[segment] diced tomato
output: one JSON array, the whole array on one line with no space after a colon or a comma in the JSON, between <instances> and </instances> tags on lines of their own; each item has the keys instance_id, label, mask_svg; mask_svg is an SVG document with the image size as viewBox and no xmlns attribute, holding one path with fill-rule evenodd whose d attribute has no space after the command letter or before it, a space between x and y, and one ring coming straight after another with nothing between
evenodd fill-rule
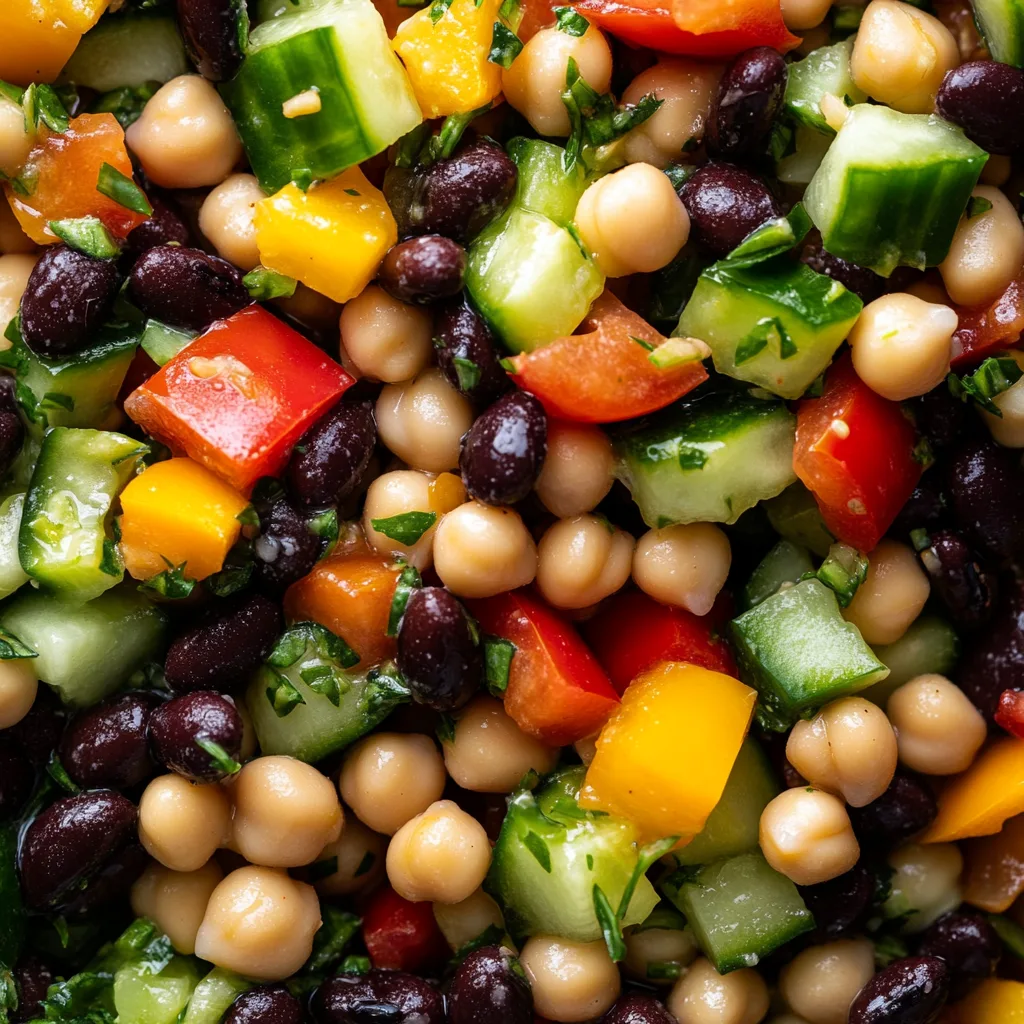
<instances>
[{"instance_id":1,"label":"diced tomato","mask_svg":"<svg viewBox=\"0 0 1024 1024\"><path fill-rule=\"evenodd\" d=\"M596 300L581 327L588 332L557 339L546 346L512 357L513 373L519 386L537 396L551 416L578 422L605 423L631 419L665 407L707 379L707 372L699 360L666 369L657 368L648 358L652 349L667 340L607 290Z\"/></svg>"},{"instance_id":2,"label":"diced tomato","mask_svg":"<svg viewBox=\"0 0 1024 1024\"><path fill-rule=\"evenodd\" d=\"M447 957L448 947L433 914L432 904L428 902L409 902L389 887L383 889L374 896L363 914L363 938L374 968L417 972L439 965Z\"/></svg>"},{"instance_id":3,"label":"diced tomato","mask_svg":"<svg viewBox=\"0 0 1024 1024\"><path fill-rule=\"evenodd\" d=\"M157 439L198 461L246 495L261 476L277 476L287 463L292 447L304 431L334 404L354 379L312 343L256 304L211 327L131 394L125 402L125 412Z\"/></svg>"},{"instance_id":4,"label":"diced tomato","mask_svg":"<svg viewBox=\"0 0 1024 1024\"><path fill-rule=\"evenodd\" d=\"M798 477L812 491L828 528L841 540L867 553L872 550L887 530L917 484L924 468L915 453L917 441L915 429L898 404L884 399L860 380L847 353L828 371L822 397L803 401L799 406L793 467Z\"/></svg>"},{"instance_id":5,"label":"diced tomato","mask_svg":"<svg viewBox=\"0 0 1024 1024\"><path fill-rule=\"evenodd\" d=\"M951 366L958 369L977 363L993 351L1015 345L1019 340L1024 327L1024 272L1010 283L1002 294L987 307L956 307L959 321L953 340Z\"/></svg>"},{"instance_id":6,"label":"diced tomato","mask_svg":"<svg viewBox=\"0 0 1024 1024\"><path fill-rule=\"evenodd\" d=\"M994 717L996 723L1008 732L1024 740L1024 692L1007 688L1000 696L997 710Z\"/></svg>"},{"instance_id":7,"label":"diced tomato","mask_svg":"<svg viewBox=\"0 0 1024 1024\"><path fill-rule=\"evenodd\" d=\"M701 618L681 608L662 605L641 591L628 591L612 597L593 618L586 622L582 629L585 638L619 694L643 671L659 661L685 662L737 677L737 669L729 648L716 627L714 613Z\"/></svg>"},{"instance_id":8,"label":"diced tomato","mask_svg":"<svg viewBox=\"0 0 1024 1024\"><path fill-rule=\"evenodd\" d=\"M571 625L527 590L518 590L466 603L484 632L509 640L517 647L511 662L508 686L504 697L505 709L523 731L553 746L569 744L598 732L618 702L618 696L598 662Z\"/></svg>"}]
</instances>

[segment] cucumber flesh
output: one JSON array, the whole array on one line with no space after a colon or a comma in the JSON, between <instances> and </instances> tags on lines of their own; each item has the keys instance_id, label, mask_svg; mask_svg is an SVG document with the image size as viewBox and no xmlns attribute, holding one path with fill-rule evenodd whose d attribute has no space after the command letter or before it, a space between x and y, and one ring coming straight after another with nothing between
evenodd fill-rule
<instances>
[{"instance_id":1,"label":"cucumber flesh","mask_svg":"<svg viewBox=\"0 0 1024 1024\"><path fill-rule=\"evenodd\" d=\"M191 996L182 1024L218 1024L236 998L242 993L253 987L253 983L242 978L233 972L218 967L209 972L198 984Z\"/></svg>"},{"instance_id":2,"label":"cucumber flesh","mask_svg":"<svg viewBox=\"0 0 1024 1024\"><path fill-rule=\"evenodd\" d=\"M803 59L789 65L784 102L785 113L799 124L825 135L834 136L836 132L827 122L819 106L825 94L856 104L865 102L868 96L854 84L850 68L854 40L850 38L836 44L815 49Z\"/></svg>"},{"instance_id":3,"label":"cucumber flesh","mask_svg":"<svg viewBox=\"0 0 1024 1024\"><path fill-rule=\"evenodd\" d=\"M825 156L831 143L831 138L814 130L801 125L796 128L794 139L794 151L778 160L776 164L776 174L780 181L786 184L797 186L806 186L812 179Z\"/></svg>"},{"instance_id":4,"label":"cucumber flesh","mask_svg":"<svg viewBox=\"0 0 1024 1024\"><path fill-rule=\"evenodd\" d=\"M163 366L172 359L197 336L197 332L187 331L171 327L156 320L149 319L146 323L140 342L142 348L159 366Z\"/></svg>"},{"instance_id":5,"label":"cucumber flesh","mask_svg":"<svg viewBox=\"0 0 1024 1024\"><path fill-rule=\"evenodd\" d=\"M176 1024L180 1014L184 1011L199 980L199 973L194 959L176 955L155 974L151 965L144 961L125 965L117 970L114 977L113 998L119 1021L135 1024Z\"/></svg>"},{"instance_id":6,"label":"cucumber flesh","mask_svg":"<svg viewBox=\"0 0 1024 1024\"><path fill-rule=\"evenodd\" d=\"M863 692L862 696L884 707L891 693L914 677L925 674L938 674L949 677L954 669L960 654L960 642L952 625L943 619L929 615L918 618L900 639L891 644L873 647L875 655L889 670L889 676Z\"/></svg>"},{"instance_id":7,"label":"cucumber flesh","mask_svg":"<svg viewBox=\"0 0 1024 1024\"><path fill-rule=\"evenodd\" d=\"M971 6L976 23L993 60L1019 67L1024 67L1024 4L1019 0L972 0Z\"/></svg>"},{"instance_id":8,"label":"cucumber flesh","mask_svg":"<svg viewBox=\"0 0 1024 1024\"><path fill-rule=\"evenodd\" d=\"M820 557L826 557L835 539L825 525L820 511L812 494L800 481L792 484L776 497L765 503L765 510L772 526L778 534L796 544L804 546Z\"/></svg>"},{"instance_id":9,"label":"cucumber flesh","mask_svg":"<svg viewBox=\"0 0 1024 1024\"><path fill-rule=\"evenodd\" d=\"M782 539L773 547L755 569L742 592L742 604L745 611L754 607L773 595L785 584L794 584L806 573L813 572L814 568L807 549L786 539Z\"/></svg>"},{"instance_id":10,"label":"cucumber flesh","mask_svg":"<svg viewBox=\"0 0 1024 1024\"><path fill-rule=\"evenodd\" d=\"M18 540L25 495L19 493L8 496L0 505L0 599L10 596L29 579L22 567L18 555Z\"/></svg>"},{"instance_id":11,"label":"cucumber flesh","mask_svg":"<svg viewBox=\"0 0 1024 1024\"><path fill-rule=\"evenodd\" d=\"M517 190L512 205L545 216L564 228L573 222L577 205L588 184L582 164L578 162L569 173L564 168L565 150L561 147L541 140L518 137L508 142L507 149L517 167Z\"/></svg>"}]
</instances>

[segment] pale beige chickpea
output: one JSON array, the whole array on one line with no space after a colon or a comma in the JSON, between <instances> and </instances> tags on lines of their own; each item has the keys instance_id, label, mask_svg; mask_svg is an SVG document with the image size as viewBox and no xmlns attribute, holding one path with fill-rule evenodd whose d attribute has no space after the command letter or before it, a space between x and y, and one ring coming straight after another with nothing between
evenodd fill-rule
<instances>
[{"instance_id":1,"label":"pale beige chickpea","mask_svg":"<svg viewBox=\"0 0 1024 1024\"><path fill-rule=\"evenodd\" d=\"M424 811L404 824L393 836L388 846L386 865L389 882L396 892L405 899L415 902L459 903L469 897L482 883L490 866L491 848L486 832L481 824L451 800L441 800L432 804Z\"/></svg>"},{"instance_id":2,"label":"pale beige chickpea","mask_svg":"<svg viewBox=\"0 0 1024 1024\"><path fill-rule=\"evenodd\" d=\"M1010 448L1024 448L1024 376L1006 390L992 399L1002 416L997 416L982 410L981 415L993 438L997 443ZM1008 355L1016 362L1019 367L1024 368L1024 353L1019 350L1009 350ZM924 561L928 556L926 551L921 557ZM2 325L2 316L0 316L0 325Z\"/></svg>"},{"instance_id":3,"label":"pale beige chickpea","mask_svg":"<svg viewBox=\"0 0 1024 1024\"><path fill-rule=\"evenodd\" d=\"M473 412L469 401L452 386L437 367L425 370L412 380L388 385L382 389L376 404L376 422L380 440L396 455L412 468L434 472L449 470L458 467L461 437L473 423Z\"/></svg>"},{"instance_id":4,"label":"pale beige chickpea","mask_svg":"<svg viewBox=\"0 0 1024 1024\"><path fill-rule=\"evenodd\" d=\"M607 1011L619 996L621 980L617 966L611 959L603 941L583 942L545 935L536 935L529 938L521 950L520 961L532 988L535 1013L549 1020L569 1024L591 1020Z\"/></svg>"},{"instance_id":5,"label":"pale beige chickpea","mask_svg":"<svg viewBox=\"0 0 1024 1024\"><path fill-rule=\"evenodd\" d=\"M310 956L314 935L321 924L320 906L314 888L289 877L283 869L247 866L231 872L213 891L195 942L195 955L217 966L260 981L280 981L295 973Z\"/></svg>"},{"instance_id":6,"label":"pale beige chickpea","mask_svg":"<svg viewBox=\"0 0 1024 1024\"><path fill-rule=\"evenodd\" d=\"M915 677L893 692L887 704L887 711L897 737L900 761L912 770L931 775L951 775L967 770L984 742L987 732L985 720L961 689L940 674L926 674Z\"/></svg>"},{"instance_id":7,"label":"pale beige chickpea","mask_svg":"<svg viewBox=\"0 0 1024 1024\"><path fill-rule=\"evenodd\" d=\"M125 133L128 146L138 158L148 178L156 184L168 188L195 188L220 184L227 178L242 156L242 148L231 115L213 84L200 76L189 74L172 79L160 88L147 102L140 117Z\"/></svg>"},{"instance_id":8,"label":"pale beige chickpea","mask_svg":"<svg viewBox=\"0 0 1024 1024\"><path fill-rule=\"evenodd\" d=\"M317 879L314 886L319 893L330 896L347 895L372 887L383 877L387 844L387 837L368 828L354 815L347 815L345 819L341 834L336 840L327 844L315 860L317 864L334 860L336 868L328 875Z\"/></svg>"},{"instance_id":9,"label":"pale beige chickpea","mask_svg":"<svg viewBox=\"0 0 1024 1024\"><path fill-rule=\"evenodd\" d=\"M963 868L963 856L954 842L933 844L907 844L892 851L887 860L893 871L890 881L890 893L882 909L886 917L903 917L909 913L901 928L908 933L919 933L944 914L958 906L962 900L961 879Z\"/></svg>"},{"instance_id":10,"label":"pale beige chickpea","mask_svg":"<svg viewBox=\"0 0 1024 1024\"><path fill-rule=\"evenodd\" d=\"M899 0L871 0L865 11L855 38L851 62L851 72L855 84L870 97L904 113L929 114L933 111L936 94L946 73L959 65L960 58L956 42L949 30L935 17Z\"/></svg>"},{"instance_id":11,"label":"pale beige chickpea","mask_svg":"<svg viewBox=\"0 0 1024 1024\"><path fill-rule=\"evenodd\" d=\"M856 995L873 975L875 967L873 945L867 938L855 939L844 939L805 949L783 968L779 980L780 993L792 1009L810 1024L846 1024L849 1008Z\"/></svg>"},{"instance_id":12,"label":"pale beige chickpea","mask_svg":"<svg viewBox=\"0 0 1024 1024\"><path fill-rule=\"evenodd\" d=\"M627 973L636 979L646 983L661 986L671 986L674 979L662 977L656 973L653 977L649 972L651 965L672 964L684 969L696 958L699 948L691 929L647 928L632 932L625 937L626 953L623 965Z\"/></svg>"},{"instance_id":13,"label":"pale beige chickpea","mask_svg":"<svg viewBox=\"0 0 1024 1024\"><path fill-rule=\"evenodd\" d=\"M496 927L504 930L504 922L502 913L496 902L482 889L477 889L466 898L456 903L447 903L435 902L432 908L435 919L450 948L455 952L481 935L490 927Z\"/></svg>"},{"instance_id":14,"label":"pale beige chickpea","mask_svg":"<svg viewBox=\"0 0 1024 1024\"><path fill-rule=\"evenodd\" d=\"M535 488L537 495L548 510L561 519L592 511L607 494L613 483L614 455L609 437L597 426L548 419L547 452Z\"/></svg>"},{"instance_id":15,"label":"pale beige chickpea","mask_svg":"<svg viewBox=\"0 0 1024 1024\"><path fill-rule=\"evenodd\" d=\"M820 25L828 13L831 6L831 0L783 0L781 5L783 19L786 26L791 32L799 33L813 29Z\"/></svg>"},{"instance_id":16,"label":"pale beige chickpea","mask_svg":"<svg viewBox=\"0 0 1024 1024\"><path fill-rule=\"evenodd\" d=\"M22 254L35 252L38 248L35 242L25 233L13 212L8 202L0 195L0 254Z\"/></svg>"},{"instance_id":17,"label":"pale beige chickpea","mask_svg":"<svg viewBox=\"0 0 1024 1024\"><path fill-rule=\"evenodd\" d=\"M345 803L359 819L376 832L392 835L407 822L440 798L446 779L444 761L432 738L423 734L379 732L369 735L354 745L347 754L339 778L339 788Z\"/></svg>"},{"instance_id":18,"label":"pale beige chickpea","mask_svg":"<svg viewBox=\"0 0 1024 1024\"><path fill-rule=\"evenodd\" d=\"M204 865L218 848L230 842L232 833L231 806L227 792L219 785L194 785L178 774L172 773L155 778L147 785L139 804L138 829L140 841L148 853L167 868L182 872L195 871Z\"/></svg>"},{"instance_id":19,"label":"pale beige chickpea","mask_svg":"<svg viewBox=\"0 0 1024 1024\"><path fill-rule=\"evenodd\" d=\"M214 247L220 256L247 272L260 263L254 223L255 205L266 197L253 174L237 173L228 177L208 194L199 210L199 226L202 233Z\"/></svg>"},{"instance_id":20,"label":"pale beige chickpea","mask_svg":"<svg viewBox=\"0 0 1024 1024\"><path fill-rule=\"evenodd\" d=\"M10 342L3 336L10 322L18 312L20 302L37 259L33 254L15 254L0 255L0 349L10 347Z\"/></svg>"},{"instance_id":21,"label":"pale beige chickpea","mask_svg":"<svg viewBox=\"0 0 1024 1024\"><path fill-rule=\"evenodd\" d=\"M575 60L582 78L600 94L607 92L611 85L612 57L609 44L599 29L591 25L582 36L574 36L553 27L541 29L526 44L512 65L502 72L502 92L511 106L524 116L538 133L545 136L568 136L570 132L568 113L560 98L564 88L569 57Z\"/></svg>"},{"instance_id":22,"label":"pale beige chickpea","mask_svg":"<svg viewBox=\"0 0 1024 1024\"><path fill-rule=\"evenodd\" d=\"M444 516L438 526L434 542L434 562L436 571L446 587L459 597L478 598L491 596L529 584L536 576L538 558L536 545L518 513L511 509L492 506L471 500Z\"/></svg>"},{"instance_id":23,"label":"pale beige chickpea","mask_svg":"<svg viewBox=\"0 0 1024 1024\"><path fill-rule=\"evenodd\" d=\"M773 868L799 885L812 885L829 880L851 869L859 858L859 846L844 804L834 796L823 791L801 786L785 790L768 803L761 815L759 826L759 841L764 856Z\"/></svg>"},{"instance_id":24,"label":"pale beige chickpea","mask_svg":"<svg viewBox=\"0 0 1024 1024\"><path fill-rule=\"evenodd\" d=\"M4 95L0 95L0 173L12 178L16 177L27 159L35 141L34 132L27 131L24 113L21 106Z\"/></svg>"},{"instance_id":25,"label":"pale beige chickpea","mask_svg":"<svg viewBox=\"0 0 1024 1024\"><path fill-rule=\"evenodd\" d=\"M898 641L922 611L930 593L929 581L911 549L906 545L890 540L882 540L870 555L866 579L858 588L852 600L843 613L846 620L856 626L867 643L873 645L886 645Z\"/></svg>"},{"instance_id":26,"label":"pale beige chickpea","mask_svg":"<svg viewBox=\"0 0 1024 1024\"><path fill-rule=\"evenodd\" d=\"M757 1024L766 1016L769 1006L769 996L766 984L759 974L751 968L743 968L720 976L707 958L700 958L694 962L675 984L667 1000L668 1008L681 1024Z\"/></svg>"},{"instance_id":27,"label":"pale beige chickpea","mask_svg":"<svg viewBox=\"0 0 1024 1024\"><path fill-rule=\"evenodd\" d=\"M501 700L482 695L475 698L457 714L453 738L443 743L445 767L452 778L461 788L477 792L510 793L531 768L542 775L552 770L557 760L559 749L545 745L524 733L506 712Z\"/></svg>"},{"instance_id":28,"label":"pale beige chickpea","mask_svg":"<svg viewBox=\"0 0 1024 1024\"><path fill-rule=\"evenodd\" d=\"M580 199L575 214L576 226L583 243L607 277L620 277L642 272L652 272L666 266L687 242L690 230L689 216L667 175L650 164L637 162L602 177L589 186Z\"/></svg>"},{"instance_id":29,"label":"pale beige chickpea","mask_svg":"<svg viewBox=\"0 0 1024 1024\"><path fill-rule=\"evenodd\" d=\"M681 606L696 615L703 616L710 611L727 578L731 564L731 550L728 538L720 528L710 523L685 524L650 530L638 539L634 553L632 573L635 583L648 595L665 604Z\"/></svg>"},{"instance_id":30,"label":"pale beige chickpea","mask_svg":"<svg viewBox=\"0 0 1024 1024\"><path fill-rule=\"evenodd\" d=\"M635 540L631 535L595 515L586 513L569 519L559 520L546 530L538 545L537 585L545 599L554 606L567 609L580 609L592 606L621 588L630 577Z\"/></svg>"},{"instance_id":31,"label":"pale beige chickpea","mask_svg":"<svg viewBox=\"0 0 1024 1024\"><path fill-rule=\"evenodd\" d=\"M188 955L194 954L196 936L203 919L211 895L225 875L216 860L212 859L199 869L188 872L173 871L157 863L151 863L131 888L131 908L137 916L150 918L170 939L176 951Z\"/></svg>"},{"instance_id":32,"label":"pale beige chickpea","mask_svg":"<svg viewBox=\"0 0 1024 1024\"><path fill-rule=\"evenodd\" d=\"M425 309L404 303L391 296L376 284L370 284L357 296L344 305L340 317L341 347L359 375L389 383L410 380L427 367L432 355L432 321L430 313Z\"/></svg>"},{"instance_id":33,"label":"pale beige chickpea","mask_svg":"<svg viewBox=\"0 0 1024 1024\"><path fill-rule=\"evenodd\" d=\"M850 806L861 807L871 802L885 792L892 780L897 764L897 739L884 710L862 697L851 696L827 704L812 720L799 720L790 733L786 748L787 758L796 770L815 787L840 795Z\"/></svg>"},{"instance_id":34,"label":"pale beige chickpea","mask_svg":"<svg viewBox=\"0 0 1024 1024\"><path fill-rule=\"evenodd\" d=\"M5 729L15 725L25 717L33 705L38 689L38 678L32 658L23 658L0 661L0 729Z\"/></svg>"},{"instance_id":35,"label":"pale beige chickpea","mask_svg":"<svg viewBox=\"0 0 1024 1024\"><path fill-rule=\"evenodd\" d=\"M925 276L907 286L906 293L917 297L928 303L948 306L952 306L952 301L946 291L941 278L935 270L927 271Z\"/></svg>"}]
</instances>

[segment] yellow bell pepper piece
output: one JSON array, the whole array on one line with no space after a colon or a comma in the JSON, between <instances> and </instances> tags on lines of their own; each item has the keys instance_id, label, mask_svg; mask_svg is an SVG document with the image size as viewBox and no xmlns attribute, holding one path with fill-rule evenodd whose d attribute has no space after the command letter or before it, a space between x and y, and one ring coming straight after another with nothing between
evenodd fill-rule
<instances>
[{"instance_id":1,"label":"yellow bell pepper piece","mask_svg":"<svg viewBox=\"0 0 1024 1024\"><path fill-rule=\"evenodd\" d=\"M121 548L127 572L136 579L147 579L172 566L185 565L184 575L200 581L221 569L226 555L239 536L241 525L236 516L249 504L244 497L201 465L187 458L174 458L153 465L131 481L122 493Z\"/></svg>"},{"instance_id":2,"label":"yellow bell pepper piece","mask_svg":"<svg viewBox=\"0 0 1024 1024\"><path fill-rule=\"evenodd\" d=\"M454 0L436 23L432 21L430 6L419 11L400 25L395 35L393 46L405 65L417 100L425 117L433 118L472 111L496 98L501 91L501 67L487 60L501 0L484 0L477 6L474 0Z\"/></svg>"},{"instance_id":3,"label":"yellow bell pepper piece","mask_svg":"<svg viewBox=\"0 0 1024 1024\"><path fill-rule=\"evenodd\" d=\"M579 801L583 807L604 810L634 821L646 840L675 835L688 838L698 833L720 799L752 719L757 692L730 676L686 663L662 662L643 672L627 688L619 706L600 733Z\"/></svg>"},{"instance_id":4,"label":"yellow bell pepper piece","mask_svg":"<svg viewBox=\"0 0 1024 1024\"><path fill-rule=\"evenodd\" d=\"M986 980L965 999L948 1011L952 1023L959 1024L1024 1024L1024 983L1002 979L990 978Z\"/></svg>"},{"instance_id":5,"label":"yellow bell pepper piece","mask_svg":"<svg viewBox=\"0 0 1024 1024\"><path fill-rule=\"evenodd\" d=\"M965 863L963 875L963 897L966 902L992 913L1001 913L1007 910L1024 891L1024 815L1019 815L1006 822L997 834L969 840L962 847Z\"/></svg>"},{"instance_id":6,"label":"yellow bell pepper piece","mask_svg":"<svg viewBox=\"0 0 1024 1024\"><path fill-rule=\"evenodd\" d=\"M52 82L59 74L85 32L94 26L110 0L3 0L0 4L0 69L0 79L25 86L33 82Z\"/></svg>"},{"instance_id":7,"label":"yellow bell pepper piece","mask_svg":"<svg viewBox=\"0 0 1024 1024\"><path fill-rule=\"evenodd\" d=\"M397 225L383 194L370 183L358 167L351 167L334 179L315 186L305 193L292 183L257 204L255 212L256 238L262 265L277 272L297 279L306 285L338 302L345 302L358 295L373 278L384 255L397 240Z\"/></svg>"}]
</instances>

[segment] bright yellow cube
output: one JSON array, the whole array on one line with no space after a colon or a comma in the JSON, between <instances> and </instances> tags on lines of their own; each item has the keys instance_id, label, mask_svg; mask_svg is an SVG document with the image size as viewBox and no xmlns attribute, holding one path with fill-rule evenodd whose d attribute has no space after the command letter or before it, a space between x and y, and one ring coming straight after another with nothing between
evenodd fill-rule
<instances>
[{"instance_id":1,"label":"bright yellow cube","mask_svg":"<svg viewBox=\"0 0 1024 1024\"><path fill-rule=\"evenodd\" d=\"M94 26L110 0L0 0L0 79L25 86L33 82L53 82L70 57L83 34Z\"/></svg>"},{"instance_id":2,"label":"bright yellow cube","mask_svg":"<svg viewBox=\"0 0 1024 1024\"><path fill-rule=\"evenodd\" d=\"M988 978L965 999L949 1010L950 1024L1024 1024L1024 983L1011 980Z\"/></svg>"},{"instance_id":3,"label":"bright yellow cube","mask_svg":"<svg viewBox=\"0 0 1024 1024\"><path fill-rule=\"evenodd\" d=\"M662 662L642 673L627 688L619 706L600 733L580 798L580 805L625 817L635 822L646 840L676 835L687 839L700 832L722 794L750 724L757 698L756 691L730 676L686 663Z\"/></svg>"},{"instance_id":4,"label":"bright yellow cube","mask_svg":"<svg viewBox=\"0 0 1024 1024\"><path fill-rule=\"evenodd\" d=\"M255 214L256 237L262 265L281 274L295 278L314 290L338 302L345 302L359 294L373 278L383 257L397 240L397 225L382 192L373 186L358 167L352 167L331 180L312 187L306 193L292 183L257 204Z\"/></svg>"}]
</instances>

